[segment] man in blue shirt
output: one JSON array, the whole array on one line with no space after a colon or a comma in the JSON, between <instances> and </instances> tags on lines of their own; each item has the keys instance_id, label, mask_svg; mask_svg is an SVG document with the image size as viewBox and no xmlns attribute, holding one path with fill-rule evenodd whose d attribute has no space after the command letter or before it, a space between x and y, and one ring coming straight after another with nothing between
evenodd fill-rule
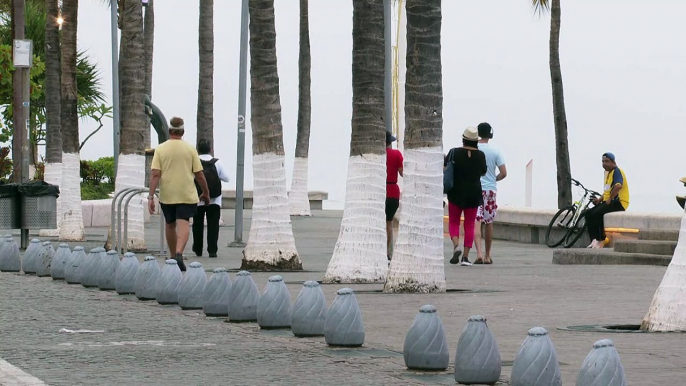
<instances>
[{"instance_id":1,"label":"man in blue shirt","mask_svg":"<svg viewBox=\"0 0 686 386\"><path fill-rule=\"evenodd\" d=\"M502 180L507 176L507 172L504 158L499 150L491 145L489 142L493 137L493 129L489 123L484 122L477 126L480 139L478 147L485 155L487 167L487 173L481 177L481 181L483 198L483 204L478 209L475 230L475 239L477 254L477 258L474 264L492 264L491 254L491 250L493 235L493 222L496 216L497 208L497 203L496 199L497 191L497 182ZM481 223L485 224L485 257L482 252L481 235Z\"/></svg>"}]
</instances>

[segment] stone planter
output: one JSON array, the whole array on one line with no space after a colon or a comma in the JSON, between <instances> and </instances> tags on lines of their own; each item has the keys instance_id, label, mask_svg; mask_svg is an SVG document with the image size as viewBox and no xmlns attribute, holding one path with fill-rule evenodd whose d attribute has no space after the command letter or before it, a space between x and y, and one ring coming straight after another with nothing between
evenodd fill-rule
<instances>
[{"instance_id":1,"label":"stone planter","mask_svg":"<svg viewBox=\"0 0 686 386\"><path fill-rule=\"evenodd\" d=\"M69 284L80 284L81 280L79 274L80 265L84 263L86 256L84 248L80 246L76 246L72 252L67 262L65 270L65 281Z\"/></svg>"},{"instance_id":2,"label":"stone planter","mask_svg":"<svg viewBox=\"0 0 686 386\"><path fill-rule=\"evenodd\" d=\"M291 304L290 295L286 286L283 281L283 277L279 275L275 275L268 279L268 283L259 299L257 309L257 321L260 328L267 329L289 328L291 320Z\"/></svg>"},{"instance_id":3,"label":"stone planter","mask_svg":"<svg viewBox=\"0 0 686 386\"><path fill-rule=\"evenodd\" d=\"M115 289L118 294L123 295L135 293L135 280L140 264L135 254L131 252L127 252L119 264L115 276Z\"/></svg>"},{"instance_id":4,"label":"stone planter","mask_svg":"<svg viewBox=\"0 0 686 386\"><path fill-rule=\"evenodd\" d=\"M6 236L2 243L2 247L0 249L0 271L7 272L21 272L22 265L19 248L14 238L10 235L9 237Z\"/></svg>"},{"instance_id":5,"label":"stone planter","mask_svg":"<svg viewBox=\"0 0 686 386\"><path fill-rule=\"evenodd\" d=\"M97 248L93 248L80 265L79 270L79 274L81 285L87 288L98 287L99 278L98 269L99 266L106 253L104 248L99 247Z\"/></svg>"},{"instance_id":6,"label":"stone planter","mask_svg":"<svg viewBox=\"0 0 686 386\"><path fill-rule=\"evenodd\" d=\"M140 300L156 300L157 293L156 288L157 281L161 272L160 267L155 257L151 256L147 256L138 271L135 278L135 291L136 297Z\"/></svg>"},{"instance_id":7,"label":"stone planter","mask_svg":"<svg viewBox=\"0 0 686 386\"><path fill-rule=\"evenodd\" d=\"M230 305L228 314L230 322L253 322L257 320L257 307L260 295L257 287L249 271L241 271L236 274L236 279L232 286L229 303Z\"/></svg>"},{"instance_id":8,"label":"stone planter","mask_svg":"<svg viewBox=\"0 0 686 386\"><path fill-rule=\"evenodd\" d=\"M105 257L101 259L100 263L97 269L98 275L98 286L100 290L110 291L115 290L115 282L116 272L120 263L119 252L112 250L106 252Z\"/></svg>"},{"instance_id":9,"label":"stone planter","mask_svg":"<svg viewBox=\"0 0 686 386\"><path fill-rule=\"evenodd\" d=\"M206 316L220 317L224 317L228 316L230 296L232 285L229 274L225 268L215 268L203 291L203 298L204 300L203 309Z\"/></svg>"},{"instance_id":10,"label":"stone planter","mask_svg":"<svg viewBox=\"0 0 686 386\"><path fill-rule=\"evenodd\" d=\"M584 361L576 381L576 386L593 386L597 385L610 386L626 386L625 373L618 353L612 341L608 339L604 339L594 343L593 348Z\"/></svg>"},{"instance_id":11,"label":"stone planter","mask_svg":"<svg viewBox=\"0 0 686 386\"><path fill-rule=\"evenodd\" d=\"M178 304L178 291L179 285L182 279L183 275L179 268L176 260L172 259L167 259L163 269L157 280L156 287L156 299L159 304Z\"/></svg>"},{"instance_id":12,"label":"stone planter","mask_svg":"<svg viewBox=\"0 0 686 386\"><path fill-rule=\"evenodd\" d=\"M192 262L180 283L178 289L178 304L183 309L203 309L203 293L207 280L206 275L201 263L197 262Z\"/></svg>"},{"instance_id":13,"label":"stone planter","mask_svg":"<svg viewBox=\"0 0 686 386\"><path fill-rule=\"evenodd\" d=\"M559 364L557 358L555 349L546 329L541 327L534 327L528 331L528 335L515 358L511 375L511 386L562 386Z\"/></svg>"},{"instance_id":14,"label":"stone planter","mask_svg":"<svg viewBox=\"0 0 686 386\"><path fill-rule=\"evenodd\" d=\"M71 256L71 251L68 244L63 243L59 244L58 248L53 257L50 270L51 275L54 280L63 280L65 277L65 273L68 261Z\"/></svg>"},{"instance_id":15,"label":"stone planter","mask_svg":"<svg viewBox=\"0 0 686 386\"><path fill-rule=\"evenodd\" d=\"M291 322L291 329L294 335L298 337L303 337L324 336L324 328L326 317L327 306L325 297L320 285L317 281L306 281L303 286L293 306Z\"/></svg>"},{"instance_id":16,"label":"stone planter","mask_svg":"<svg viewBox=\"0 0 686 386\"><path fill-rule=\"evenodd\" d=\"M455 360L455 378L456 382L464 384L483 384L492 385L499 381L502 368L500 355L498 346L492 333L488 327L485 318L481 316L472 316L469 319L458 342Z\"/></svg>"},{"instance_id":17,"label":"stone planter","mask_svg":"<svg viewBox=\"0 0 686 386\"><path fill-rule=\"evenodd\" d=\"M351 288L344 288L337 291L337 296L327 312L324 331L326 343L331 346L356 347L362 346L364 342L365 334L364 326L361 311L353 291Z\"/></svg>"},{"instance_id":18,"label":"stone planter","mask_svg":"<svg viewBox=\"0 0 686 386\"><path fill-rule=\"evenodd\" d=\"M22 259L22 268L25 274L35 274L36 270L36 261L35 259L42 242L38 239L32 239L29 245L26 250Z\"/></svg>"},{"instance_id":19,"label":"stone planter","mask_svg":"<svg viewBox=\"0 0 686 386\"><path fill-rule=\"evenodd\" d=\"M424 305L419 309L419 313L415 318L405 338L403 352L405 364L409 369L424 370L444 370L448 367L449 359L449 350L447 340L441 320L438 316L436 307L432 305Z\"/></svg>"},{"instance_id":20,"label":"stone planter","mask_svg":"<svg viewBox=\"0 0 686 386\"><path fill-rule=\"evenodd\" d=\"M36 268L36 276L43 277L50 276L50 270L55 251L53 246L51 242L46 241L41 244L36 259L38 264Z\"/></svg>"}]
</instances>

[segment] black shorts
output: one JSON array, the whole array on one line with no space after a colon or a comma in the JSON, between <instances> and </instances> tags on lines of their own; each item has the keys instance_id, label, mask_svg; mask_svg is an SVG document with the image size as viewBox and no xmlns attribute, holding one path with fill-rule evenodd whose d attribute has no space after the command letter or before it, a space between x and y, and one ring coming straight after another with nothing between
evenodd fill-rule
<instances>
[{"instance_id":1,"label":"black shorts","mask_svg":"<svg viewBox=\"0 0 686 386\"><path fill-rule=\"evenodd\" d=\"M388 222L393 221L393 219L399 207L399 200L398 198L394 198L386 197L385 205L386 221Z\"/></svg>"},{"instance_id":2,"label":"black shorts","mask_svg":"<svg viewBox=\"0 0 686 386\"><path fill-rule=\"evenodd\" d=\"M161 209L165 218L166 224L172 224L179 220L183 220L187 221L196 214L197 210L197 204L168 204L160 203Z\"/></svg>"}]
</instances>

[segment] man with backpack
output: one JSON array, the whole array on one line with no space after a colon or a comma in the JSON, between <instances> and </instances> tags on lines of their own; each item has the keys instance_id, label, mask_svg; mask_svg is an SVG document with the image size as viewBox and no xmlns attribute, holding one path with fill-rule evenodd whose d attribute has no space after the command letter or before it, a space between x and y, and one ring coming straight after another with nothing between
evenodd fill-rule
<instances>
[{"instance_id":1,"label":"man with backpack","mask_svg":"<svg viewBox=\"0 0 686 386\"><path fill-rule=\"evenodd\" d=\"M218 249L219 226L221 214L222 196L222 181L229 182L229 178L225 170L215 157L211 156L212 148L209 141L205 140L200 140L197 145L197 148L203 168L203 172L209 189L210 201L207 205L203 202L198 203L198 207L197 212L193 219L193 243L192 250L198 257L202 256L203 246L203 237L205 218L207 219L207 250L210 258L216 258ZM199 196L202 192L200 187L196 185Z\"/></svg>"}]
</instances>

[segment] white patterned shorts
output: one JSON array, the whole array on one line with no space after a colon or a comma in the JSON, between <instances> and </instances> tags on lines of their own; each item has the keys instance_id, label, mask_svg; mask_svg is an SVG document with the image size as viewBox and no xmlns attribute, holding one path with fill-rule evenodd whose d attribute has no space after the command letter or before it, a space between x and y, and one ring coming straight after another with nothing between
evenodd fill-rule
<instances>
[{"instance_id":1,"label":"white patterned shorts","mask_svg":"<svg viewBox=\"0 0 686 386\"><path fill-rule=\"evenodd\" d=\"M482 190L483 199L483 203L478 209L477 214L476 221L485 223L486 224L491 224L495 219L498 206L497 205L496 198L497 192L492 190Z\"/></svg>"}]
</instances>

